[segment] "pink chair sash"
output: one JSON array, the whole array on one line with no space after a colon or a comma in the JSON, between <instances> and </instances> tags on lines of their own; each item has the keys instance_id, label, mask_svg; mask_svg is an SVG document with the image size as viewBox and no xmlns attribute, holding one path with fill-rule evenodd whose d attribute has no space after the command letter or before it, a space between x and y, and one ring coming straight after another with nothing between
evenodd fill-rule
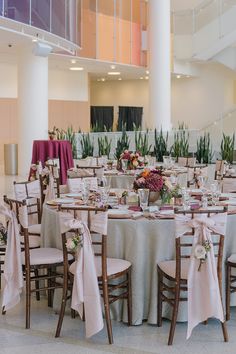
<instances>
[{"instance_id":1,"label":"pink chair sash","mask_svg":"<svg viewBox=\"0 0 236 354\"><path fill-rule=\"evenodd\" d=\"M215 260L213 245L212 245L205 261L202 265L200 272L198 269L200 260L194 257L194 249L197 244L202 244L202 242L208 240L211 242L211 234L215 232L225 236L227 213L222 213L208 217L204 214L200 215L193 219L188 215L176 215L176 237L181 237L186 232L194 228L193 245L188 274L188 322L187 339L190 337L193 329L197 324L206 320L210 317L214 317L223 322L224 318L217 273L217 268Z\"/></svg>"},{"instance_id":2,"label":"pink chair sash","mask_svg":"<svg viewBox=\"0 0 236 354\"><path fill-rule=\"evenodd\" d=\"M52 173L47 167L43 169L43 171L42 175L49 175L49 184L48 184L45 192L45 196L44 203L51 200L55 199L54 179L54 178Z\"/></svg>"},{"instance_id":3,"label":"pink chair sash","mask_svg":"<svg viewBox=\"0 0 236 354\"><path fill-rule=\"evenodd\" d=\"M6 252L4 266L4 278L6 283L3 292L3 296L2 305L7 310L13 307L20 302L20 295L22 291L23 285L23 279L21 257L21 251L19 230L19 226L14 212L10 210L6 207L4 205L0 205L0 214L5 216L5 217L8 222L8 234Z\"/></svg>"},{"instance_id":4,"label":"pink chair sash","mask_svg":"<svg viewBox=\"0 0 236 354\"><path fill-rule=\"evenodd\" d=\"M71 214L67 213L60 213L61 219L61 228L63 232L72 228L83 228L83 247L80 248L76 264L76 270L74 276L74 282L73 286L71 307L80 313L81 319L83 316L83 303L84 305L86 324L85 323L86 331L86 337L90 337L100 331L104 327L102 312L101 302L94 259L94 254L92 246L92 242L90 232L86 224L79 220L71 218ZM96 224L101 225L104 221L104 213L96 214ZM99 214L102 219L99 224ZM97 232L102 228L101 228Z\"/></svg>"}]
</instances>

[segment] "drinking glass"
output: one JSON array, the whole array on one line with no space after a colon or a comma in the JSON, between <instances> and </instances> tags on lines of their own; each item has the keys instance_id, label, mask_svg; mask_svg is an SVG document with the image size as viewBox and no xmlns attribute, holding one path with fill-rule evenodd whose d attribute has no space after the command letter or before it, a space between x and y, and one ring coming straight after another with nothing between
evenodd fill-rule
<instances>
[{"instance_id":1,"label":"drinking glass","mask_svg":"<svg viewBox=\"0 0 236 354\"><path fill-rule=\"evenodd\" d=\"M183 187L182 189L181 187L181 192L183 205L183 209L185 210L189 210L190 208L189 204L190 198L190 196L187 190L185 190L187 189Z\"/></svg>"},{"instance_id":2,"label":"drinking glass","mask_svg":"<svg viewBox=\"0 0 236 354\"><path fill-rule=\"evenodd\" d=\"M88 181L84 180L82 186L81 185L82 199L85 204L87 204L88 203L90 190L90 183Z\"/></svg>"},{"instance_id":3,"label":"drinking glass","mask_svg":"<svg viewBox=\"0 0 236 354\"><path fill-rule=\"evenodd\" d=\"M128 160L127 159L123 159L121 160L122 166L122 168L123 172L126 172L128 168Z\"/></svg>"},{"instance_id":4,"label":"drinking glass","mask_svg":"<svg viewBox=\"0 0 236 354\"><path fill-rule=\"evenodd\" d=\"M221 191L221 187L219 181L214 181L214 183L212 183L210 187L212 196L212 203L213 205L217 205L218 204Z\"/></svg>"},{"instance_id":5,"label":"drinking glass","mask_svg":"<svg viewBox=\"0 0 236 354\"><path fill-rule=\"evenodd\" d=\"M146 207L147 209L149 197L149 189L138 189L139 200L140 206L142 209L143 211Z\"/></svg>"}]
</instances>

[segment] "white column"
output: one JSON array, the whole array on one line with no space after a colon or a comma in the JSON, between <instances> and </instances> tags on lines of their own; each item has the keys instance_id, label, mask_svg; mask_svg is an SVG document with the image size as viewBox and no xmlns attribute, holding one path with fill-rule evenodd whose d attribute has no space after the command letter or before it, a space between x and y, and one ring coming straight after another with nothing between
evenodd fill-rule
<instances>
[{"instance_id":1,"label":"white column","mask_svg":"<svg viewBox=\"0 0 236 354\"><path fill-rule=\"evenodd\" d=\"M149 85L149 119L151 127L159 129L162 127L163 132L171 129L171 62L170 43L171 39L170 24L170 0L149 0L149 40L150 62L149 68L150 72Z\"/></svg>"},{"instance_id":2,"label":"white column","mask_svg":"<svg viewBox=\"0 0 236 354\"><path fill-rule=\"evenodd\" d=\"M31 160L33 140L48 139L48 58L36 56L32 53L32 46L21 48L19 55L18 68L18 153L19 175L26 176L29 172Z\"/></svg>"}]
</instances>

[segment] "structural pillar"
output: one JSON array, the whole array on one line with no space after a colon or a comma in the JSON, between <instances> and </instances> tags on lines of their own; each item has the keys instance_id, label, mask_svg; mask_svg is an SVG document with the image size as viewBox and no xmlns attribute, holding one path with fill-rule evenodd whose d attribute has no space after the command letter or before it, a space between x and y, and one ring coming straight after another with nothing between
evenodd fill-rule
<instances>
[{"instance_id":1,"label":"structural pillar","mask_svg":"<svg viewBox=\"0 0 236 354\"><path fill-rule=\"evenodd\" d=\"M167 131L171 129L171 51L170 53L171 43L170 10L170 0L149 0L149 50L150 56L149 69L150 73L149 84L149 119L151 127L160 130Z\"/></svg>"},{"instance_id":2,"label":"structural pillar","mask_svg":"<svg viewBox=\"0 0 236 354\"><path fill-rule=\"evenodd\" d=\"M18 72L18 153L19 175L24 176L28 176L31 162L33 141L48 139L48 57L41 57L33 54L31 45L23 48L19 51Z\"/></svg>"}]
</instances>

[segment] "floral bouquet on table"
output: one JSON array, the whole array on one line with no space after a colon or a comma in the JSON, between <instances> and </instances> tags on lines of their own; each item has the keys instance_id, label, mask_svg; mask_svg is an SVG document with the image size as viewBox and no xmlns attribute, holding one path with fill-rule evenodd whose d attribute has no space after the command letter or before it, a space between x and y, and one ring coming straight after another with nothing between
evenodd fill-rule
<instances>
[{"instance_id":1,"label":"floral bouquet on table","mask_svg":"<svg viewBox=\"0 0 236 354\"><path fill-rule=\"evenodd\" d=\"M144 165L144 159L139 152L131 152L127 150L125 150L120 156L120 161L122 166L122 160L127 160L128 162L127 168L131 170L131 169L135 169L139 167L143 167Z\"/></svg>"},{"instance_id":2,"label":"floral bouquet on table","mask_svg":"<svg viewBox=\"0 0 236 354\"><path fill-rule=\"evenodd\" d=\"M139 174L134 182L133 186L135 190L142 188L149 189L150 193L155 192L156 196L156 200L160 198L161 199L163 204L165 203L169 203L171 199L175 196L176 189L177 187L172 185L168 178L164 176L163 177L163 173L162 169L144 169L144 171Z\"/></svg>"}]
</instances>

